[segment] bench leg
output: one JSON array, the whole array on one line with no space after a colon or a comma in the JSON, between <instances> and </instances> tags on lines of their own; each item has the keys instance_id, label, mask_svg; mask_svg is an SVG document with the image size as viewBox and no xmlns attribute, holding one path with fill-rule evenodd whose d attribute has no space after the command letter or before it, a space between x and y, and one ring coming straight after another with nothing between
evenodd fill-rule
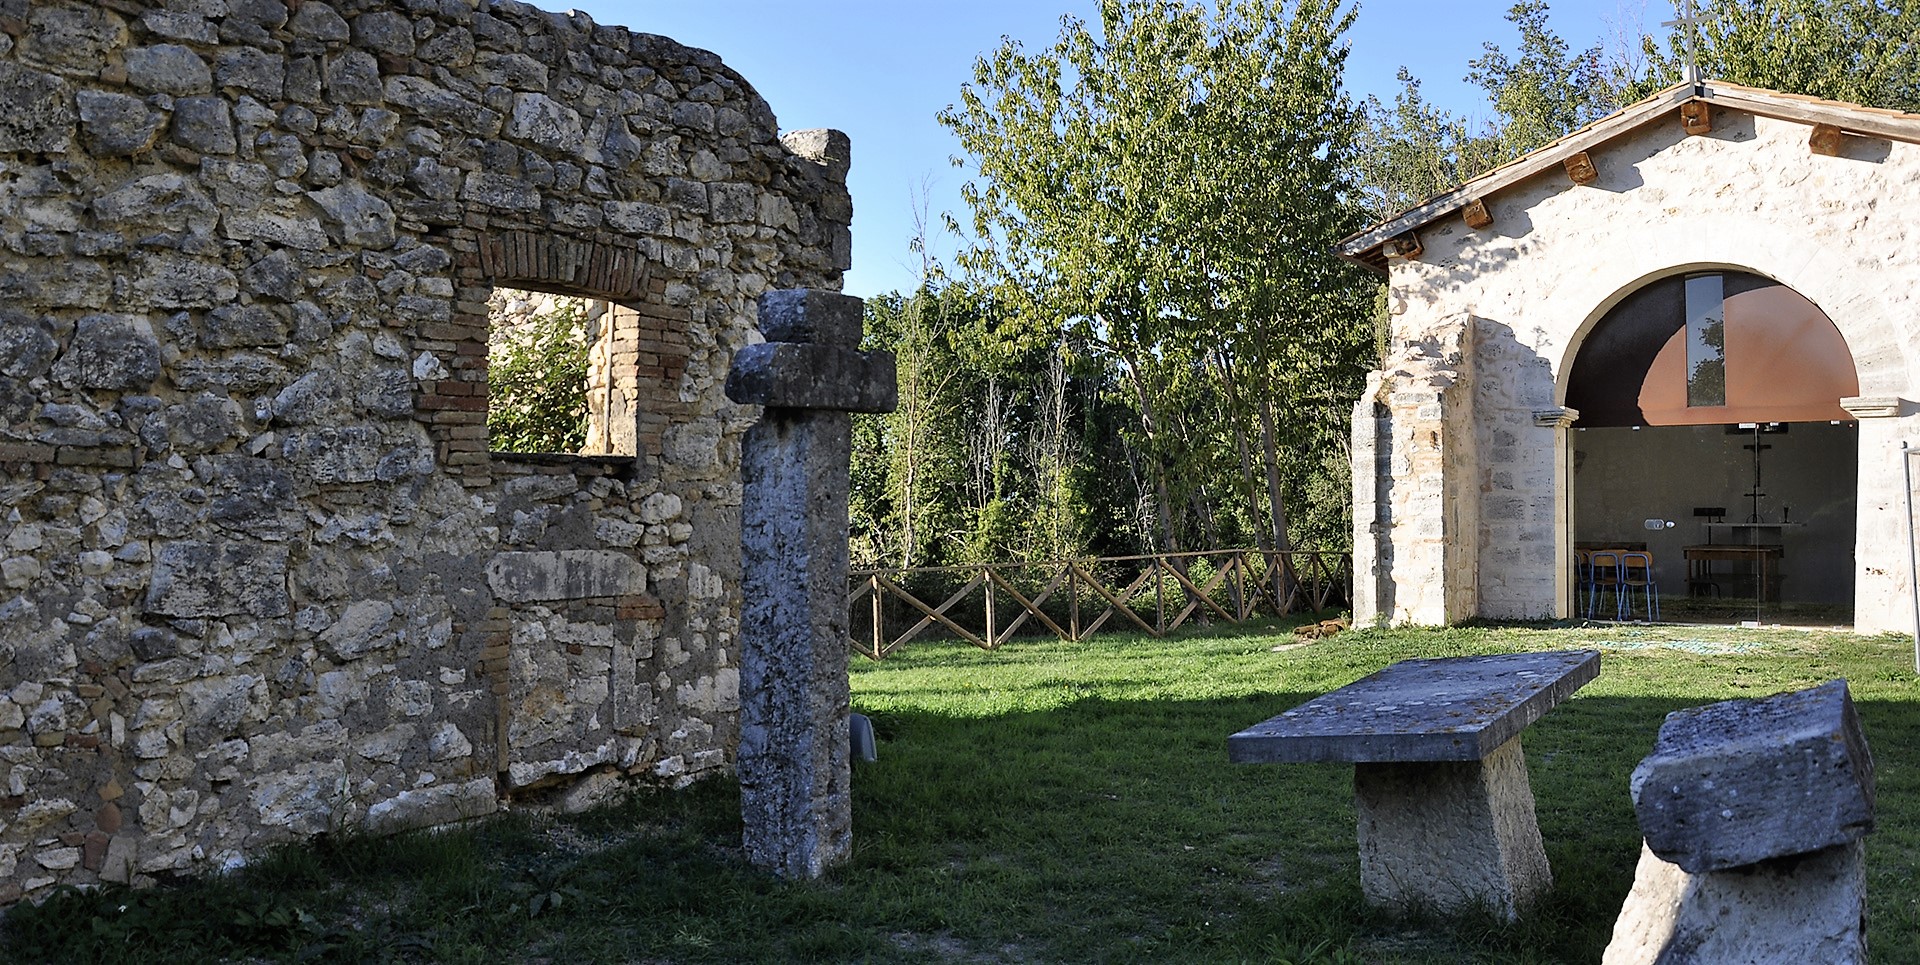
<instances>
[{"instance_id":1,"label":"bench leg","mask_svg":"<svg viewBox=\"0 0 1920 965\"><path fill-rule=\"evenodd\" d=\"M1368 900L1376 904L1449 911L1485 905L1510 918L1551 887L1551 875L1536 821L1534 801L1518 736L1477 762L1358 763L1355 778L1362 888Z\"/></svg>"}]
</instances>

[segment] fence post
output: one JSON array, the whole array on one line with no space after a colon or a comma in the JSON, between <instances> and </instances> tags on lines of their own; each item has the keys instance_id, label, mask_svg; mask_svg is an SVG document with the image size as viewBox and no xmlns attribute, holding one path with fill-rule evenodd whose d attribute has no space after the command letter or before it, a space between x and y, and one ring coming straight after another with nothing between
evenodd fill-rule
<instances>
[{"instance_id":1,"label":"fence post","mask_svg":"<svg viewBox=\"0 0 1920 965\"><path fill-rule=\"evenodd\" d=\"M1080 642L1079 598L1077 583L1077 573L1073 565L1069 562L1068 579L1068 584L1070 607L1070 628L1071 642Z\"/></svg>"},{"instance_id":2,"label":"fence post","mask_svg":"<svg viewBox=\"0 0 1920 965\"><path fill-rule=\"evenodd\" d=\"M884 610L880 578L877 573L870 577L871 585L871 605L873 621L873 629L874 659L879 660L884 654Z\"/></svg>"},{"instance_id":3,"label":"fence post","mask_svg":"<svg viewBox=\"0 0 1920 965\"><path fill-rule=\"evenodd\" d=\"M990 566L983 565L981 569L981 577L985 593L985 616L986 632L985 637L990 649L997 647L999 643L996 631L995 599L994 588Z\"/></svg>"},{"instance_id":4,"label":"fence post","mask_svg":"<svg viewBox=\"0 0 1920 965\"><path fill-rule=\"evenodd\" d=\"M1164 635L1165 631L1164 575L1161 558L1156 555L1151 562L1155 587L1156 603L1156 636Z\"/></svg>"}]
</instances>

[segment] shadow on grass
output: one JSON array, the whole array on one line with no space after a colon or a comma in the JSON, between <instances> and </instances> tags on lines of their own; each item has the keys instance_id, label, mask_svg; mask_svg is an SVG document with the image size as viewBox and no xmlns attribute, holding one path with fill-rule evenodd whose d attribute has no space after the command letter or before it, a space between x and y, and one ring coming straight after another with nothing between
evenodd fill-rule
<instances>
[{"instance_id":1,"label":"shadow on grass","mask_svg":"<svg viewBox=\"0 0 1920 965\"><path fill-rule=\"evenodd\" d=\"M6 922L7 956L16 961L805 961L999 962L1158 961L1576 962L1597 960L1629 885L1639 844L1626 782L1666 714L1698 700L1583 695L1565 703L1524 733L1539 822L1557 880L1551 895L1517 924L1486 915L1401 917L1366 908L1359 891L1349 765L1230 765L1225 737L1315 695L1291 692L1206 700L1119 700L1089 695L1048 710L975 718L920 711L875 712L881 760L856 766L854 860L819 883L783 883L749 868L740 857L737 787L723 780L554 821L517 815L456 832L341 841L287 850L237 875L142 893L73 893ZM1868 846L1875 961L1919 962L1911 886L1920 849L1920 707L1900 699L1860 700L1859 710L1880 766L1881 829Z\"/></svg>"},{"instance_id":2,"label":"shadow on grass","mask_svg":"<svg viewBox=\"0 0 1920 965\"><path fill-rule=\"evenodd\" d=\"M1556 878L1552 893L1517 924L1487 916L1395 918L1361 906L1349 765L1232 765L1225 760L1225 736L1314 696L1289 692L1234 700L1119 702L1090 697L1056 710L972 720L913 714L880 714L881 761L861 767L856 779L858 860L842 881L912 880L936 868L941 898L901 918L904 927L947 930L977 948L1009 943L1042 960L1256 959L1278 947L1354 949L1371 961L1597 961L1631 882L1640 842L1628 788L1630 770L1649 751L1664 715L1700 700L1599 697L1570 700L1529 729L1523 737L1542 834ZM1870 843L1876 961L1913 961L1911 880L1920 848L1915 840L1920 709L1908 702L1863 700L1858 708L1879 762L1881 827ZM981 909L967 921L940 914L958 893Z\"/></svg>"}]
</instances>

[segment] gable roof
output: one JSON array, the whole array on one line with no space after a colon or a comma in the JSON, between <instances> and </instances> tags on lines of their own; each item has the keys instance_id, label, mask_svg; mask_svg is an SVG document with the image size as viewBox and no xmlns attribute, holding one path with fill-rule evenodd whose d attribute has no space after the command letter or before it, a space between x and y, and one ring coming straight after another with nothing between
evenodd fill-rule
<instances>
[{"instance_id":1,"label":"gable roof","mask_svg":"<svg viewBox=\"0 0 1920 965\"><path fill-rule=\"evenodd\" d=\"M1649 124L1665 119L1678 120L1680 106L1697 100L1718 108L1813 125L1829 125L1845 132L1920 144L1920 115L1709 80L1669 87L1512 161L1484 173L1401 214L1342 240L1336 250L1344 258L1385 272L1387 243L1514 185Z\"/></svg>"}]
</instances>

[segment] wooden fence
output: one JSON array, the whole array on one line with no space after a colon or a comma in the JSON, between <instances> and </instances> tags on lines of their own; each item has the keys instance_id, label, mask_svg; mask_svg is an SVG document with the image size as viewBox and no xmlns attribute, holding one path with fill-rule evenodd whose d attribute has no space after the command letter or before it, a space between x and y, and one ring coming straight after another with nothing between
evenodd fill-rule
<instances>
[{"instance_id":1,"label":"wooden fence","mask_svg":"<svg viewBox=\"0 0 1920 965\"><path fill-rule=\"evenodd\" d=\"M860 570L850 572L850 635L852 648L877 661L928 632L960 639L990 651L1021 632L1077 642L1109 625L1134 628L1158 638L1190 622L1243 622L1257 615L1317 614L1350 601L1349 554L1314 551L1225 550L1092 559L928 568Z\"/></svg>"}]
</instances>

